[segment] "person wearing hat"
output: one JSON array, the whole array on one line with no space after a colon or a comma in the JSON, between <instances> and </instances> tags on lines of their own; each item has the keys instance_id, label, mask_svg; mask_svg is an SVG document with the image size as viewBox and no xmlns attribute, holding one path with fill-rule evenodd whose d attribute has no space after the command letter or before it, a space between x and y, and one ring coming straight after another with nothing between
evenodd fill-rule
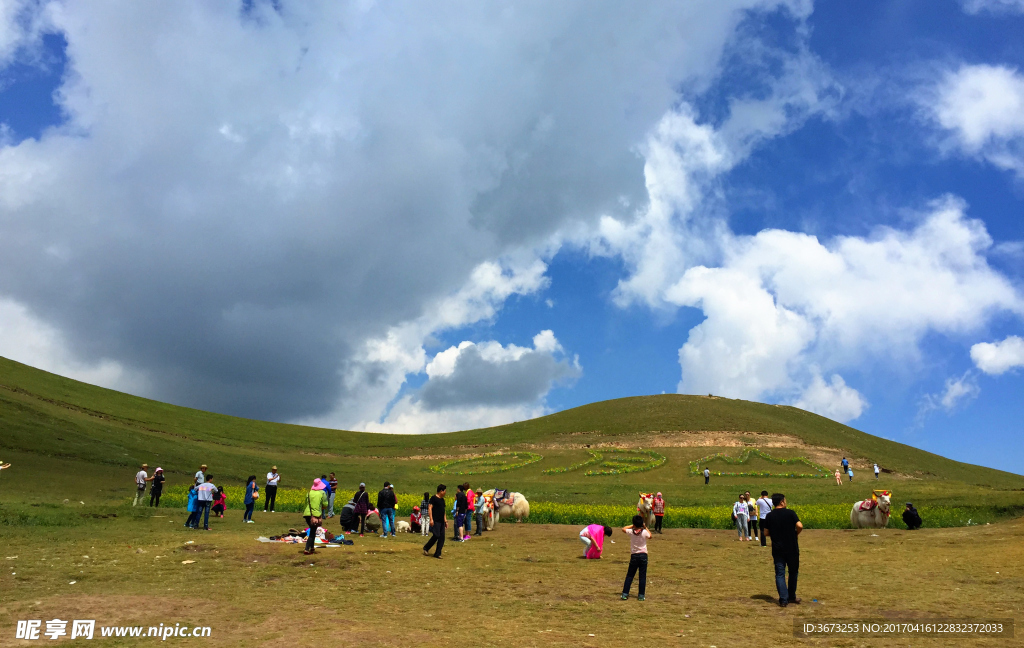
<instances>
[{"instance_id":1,"label":"person wearing hat","mask_svg":"<svg viewBox=\"0 0 1024 648\"><path fill-rule=\"evenodd\" d=\"M907 526L909 530L915 530L921 527L923 523L921 516L911 502L907 502L905 510L902 515L902 519Z\"/></svg>"},{"instance_id":2,"label":"person wearing hat","mask_svg":"<svg viewBox=\"0 0 1024 648\"><path fill-rule=\"evenodd\" d=\"M277 471L277 467L275 464L267 475L264 512L268 512L275 513L274 508L276 501L276 497L280 476Z\"/></svg>"},{"instance_id":3,"label":"person wearing hat","mask_svg":"<svg viewBox=\"0 0 1024 648\"><path fill-rule=\"evenodd\" d=\"M157 467L152 478L150 478L152 481L150 503L150 507L158 507L160 498L162 494L162 487L165 480L162 468Z\"/></svg>"},{"instance_id":4,"label":"person wearing hat","mask_svg":"<svg viewBox=\"0 0 1024 648\"><path fill-rule=\"evenodd\" d=\"M359 488L353 497L354 505L354 512L356 519L360 537L364 536L366 524L366 517L370 509L369 495L366 491L366 483L360 483Z\"/></svg>"},{"instance_id":5,"label":"person wearing hat","mask_svg":"<svg viewBox=\"0 0 1024 648\"><path fill-rule=\"evenodd\" d=\"M385 481L383 489L378 494L377 506L382 524L382 533L381 537L395 536L395 509L397 505L397 499L390 482Z\"/></svg>"},{"instance_id":6,"label":"person wearing hat","mask_svg":"<svg viewBox=\"0 0 1024 648\"><path fill-rule=\"evenodd\" d=\"M206 480L207 464L201 464L199 471L195 474L194 481L194 485L198 486L203 484Z\"/></svg>"},{"instance_id":7,"label":"person wearing hat","mask_svg":"<svg viewBox=\"0 0 1024 648\"><path fill-rule=\"evenodd\" d=\"M661 492L656 493L656 494L652 504L652 511L655 517L655 527L654 531L660 535L662 532L662 527L665 510L665 502Z\"/></svg>"},{"instance_id":8,"label":"person wearing hat","mask_svg":"<svg viewBox=\"0 0 1024 648\"><path fill-rule=\"evenodd\" d=\"M140 470L136 475L135 478L137 489L137 493L133 502L133 506L143 503L146 489L147 482L152 481L153 478L148 476L148 464L143 463Z\"/></svg>"},{"instance_id":9,"label":"person wearing hat","mask_svg":"<svg viewBox=\"0 0 1024 648\"><path fill-rule=\"evenodd\" d=\"M326 492L326 484L320 479L315 479L311 488L307 495L306 504L303 512L303 516L309 528L304 555L314 554L317 530L321 525L327 502Z\"/></svg>"}]
</instances>

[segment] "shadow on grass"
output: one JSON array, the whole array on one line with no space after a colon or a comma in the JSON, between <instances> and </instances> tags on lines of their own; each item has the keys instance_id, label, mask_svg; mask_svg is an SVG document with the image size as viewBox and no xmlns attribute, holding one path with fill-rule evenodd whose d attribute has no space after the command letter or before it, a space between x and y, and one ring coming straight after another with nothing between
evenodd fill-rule
<instances>
[{"instance_id":1,"label":"shadow on grass","mask_svg":"<svg viewBox=\"0 0 1024 648\"><path fill-rule=\"evenodd\" d=\"M776 602L776 598L766 594L757 594L750 597L753 600L759 600L772 603Z\"/></svg>"}]
</instances>

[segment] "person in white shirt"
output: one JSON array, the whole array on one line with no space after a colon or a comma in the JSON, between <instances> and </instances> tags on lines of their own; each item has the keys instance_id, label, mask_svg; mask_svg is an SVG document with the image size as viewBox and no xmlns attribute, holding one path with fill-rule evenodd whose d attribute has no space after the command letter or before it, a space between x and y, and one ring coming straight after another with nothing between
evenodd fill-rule
<instances>
[{"instance_id":1,"label":"person in white shirt","mask_svg":"<svg viewBox=\"0 0 1024 648\"><path fill-rule=\"evenodd\" d=\"M197 487L197 504L204 519L204 529L209 531L209 515L213 501L219 496L219 491L214 484L213 475L205 476L205 481ZM195 522L198 522L198 514Z\"/></svg>"},{"instance_id":2,"label":"person in white shirt","mask_svg":"<svg viewBox=\"0 0 1024 648\"><path fill-rule=\"evenodd\" d=\"M880 469L877 463L875 463L874 466L874 473L876 480L880 477L879 476Z\"/></svg>"},{"instance_id":3,"label":"person in white shirt","mask_svg":"<svg viewBox=\"0 0 1024 648\"><path fill-rule=\"evenodd\" d=\"M622 529L630 541L631 556L621 598L627 601L634 577L639 570L639 578L638 601L645 601L646 575L648 564L648 555L647 542L652 536L644 521L643 516L634 515L632 526L627 526Z\"/></svg>"},{"instance_id":4,"label":"person in white shirt","mask_svg":"<svg viewBox=\"0 0 1024 648\"><path fill-rule=\"evenodd\" d=\"M733 514L736 519L736 524L740 541L746 541L748 538L748 508L742 492L738 499L734 504L733 509Z\"/></svg>"},{"instance_id":5,"label":"person in white shirt","mask_svg":"<svg viewBox=\"0 0 1024 648\"><path fill-rule=\"evenodd\" d=\"M137 493L132 505L135 506L144 501L147 482L152 481L152 478L148 476L148 464L143 463L141 467L141 470L137 473L135 478L137 489Z\"/></svg>"},{"instance_id":6,"label":"person in white shirt","mask_svg":"<svg viewBox=\"0 0 1024 648\"><path fill-rule=\"evenodd\" d=\"M760 538L761 546L765 548L767 539L764 530L764 520L773 508L773 502L769 499L767 491L763 490L760 497L756 502L756 506L758 511L758 517L761 528L761 534Z\"/></svg>"},{"instance_id":7,"label":"person in white shirt","mask_svg":"<svg viewBox=\"0 0 1024 648\"><path fill-rule=\"evenodd\" d=\"M281 476L277 473L277 467L275 464L267 475L265 504L264 511L273 513L276 500L276 494Z\"/></svg>"},{"instance_id":8,"label":"person in white shirt","mask_svg":"<svg viewBox=\"0 0 1024 648\"><path fill-rule=\"evenodd\" d=\"M204 483L206 480L206 475L207 465L202 464L199 471L195 474L194 483L197 486Z\"/></svg>"},{"instance_id":9,"label":"person in white shirt","mask_svg":"<svg viewBox=\"0 0 1024 648\"><path fill-rule=\"evenodd\" d=\"M709 470L706 466L703 472L703 473L705 481L705 485L709 485L710 472Z\"/></svg>"}]
</instances>

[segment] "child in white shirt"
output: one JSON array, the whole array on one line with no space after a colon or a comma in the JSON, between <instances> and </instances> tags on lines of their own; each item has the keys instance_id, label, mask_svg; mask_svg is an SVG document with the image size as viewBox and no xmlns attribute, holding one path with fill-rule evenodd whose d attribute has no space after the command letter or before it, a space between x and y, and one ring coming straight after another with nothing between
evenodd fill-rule
<instances>
[{"instance_id":1,"label":"child in white shirt","mask_svg":"<svg viewBox=\"0 0 1024 648\"><path fill-rule=\"evenodd\" d=\"M634 515L632 526L627 526L622 529L630 541L631 556L621 599L627 601L634 577L639 570L639 578L638 601L645 601L646 577L648 562L647 540L652 537L650 532L647 528L642 516Z\"/></svg>"}]
</instances>

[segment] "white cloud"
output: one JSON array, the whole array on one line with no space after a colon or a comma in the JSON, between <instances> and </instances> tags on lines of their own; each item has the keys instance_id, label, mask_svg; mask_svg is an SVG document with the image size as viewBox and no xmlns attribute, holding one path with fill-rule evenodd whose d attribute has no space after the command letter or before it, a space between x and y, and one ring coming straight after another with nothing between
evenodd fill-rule
<instances>
[{"instance_id":1,"label":"white cloud","mask_svg":"<svg viewBox=\"0 0 1024 648\"><path fill-rule=\"evenodd\" d=\"M551 330L545 330L534 336L532 349L511 344L504 346L495 341L476 343L465 341L436 354L423 369L428 378L423 386L398 400L381 421L364 421L353 426L357 429L399 433L422 433L490 426L545 414L544 399L553 386L573 381L581 374L578 360L564 357L563 349Z\"/></svg>"},{"instance_id":2,"label":"white cloud","mask_svg":"<svg viewBox=\"0 0 1024 648\"><path fill-rule=\"evenodd\" d=\"M1015 68L982 64L978 65L963 65L958 69L945 74L933 92L922 98L934 120L951 135L951 141L946 143L945 147L955 147L968 155L986 160L1000 168L1015 171L1019 177L1024 177L1024 78Z\"/></svg>"},{"instance_id":3,"label":"white cloud","mask_svg":"<svg viewBox=\"0 0 1024 648\"><path fill-rule=\"evenodd\" d=\"M967 14L991 13L997 14L1014 13L1024 13L1024 0L961 0L962 7Z\"/></svg>"},{"instance_id":4,"label":"white cloud","mask_svg":"<svg viewBox=\"0 0 1024 648\"><path fill-rule=\"evenodd\" d=\"M935 394L926 394L920 401L917 416L917 424L921 425L926 417L933 411L942 410L951 415L955 410L974 400L980 393L980 388L972 371L968 371L958 378L953 376L946 380L943 390Z\"/></svg>"},{"instance_id":5,"label":"white cloud","mask_svg":"<svg viewBox=\"0 0 1024 648\"><path fill-rule=\"evenodd\" d=\"M345 420L372 420L396 396L408 373L422 369L422 346L434 332L491 317L505 296L536 290L475 277L518 255L543 259L548 239L603 214L619 217L644 200L643 164L634 147L679 99L680 87L704 86L719 73L722 52L749 11L786 9L799 18L811 11L806 0L733 0L635 5L573 1L511 7L485 3L397 5L331 1L220 3L187 0L171 5L31 2L43 18L29 40L49 29L67 39L67 66L56 96L68 122L34 139L0 145L0 293L39 313L87 363L108 357L150 378L156 396L174 402L262 418L293 420L328 416L345 403ZM0 4L0 49L26 39L9 31L17 4Z\"/></svg>"},{"instance_id":6,"label":"white cloud","mask_svg":"<svg viewBox=\"0 0 1024 648\"><path fill-rule=\"evenodd\" d=\"M1012 369L1024 367L1024 339L1018 336L1009 336L1005 339L994 343L979 343L972 346L970 350L970 355L976 367L985 373L991 375L1000 375Z\"/></svg>"},{"instance_id":7,"label":"white cloud","mask_svg":"<svg viewBox=\"0 0 1024 648\"><path fill-rule=\"evenodd\" d=\"M814 373L811 381L797 400L791 403L796 407L819 414L842 423L859 418L867 406L867 401L858 391L848 386L840 375L832 374L830 381L826 383L819 373Z\"/></svg>"}]
</instances>

